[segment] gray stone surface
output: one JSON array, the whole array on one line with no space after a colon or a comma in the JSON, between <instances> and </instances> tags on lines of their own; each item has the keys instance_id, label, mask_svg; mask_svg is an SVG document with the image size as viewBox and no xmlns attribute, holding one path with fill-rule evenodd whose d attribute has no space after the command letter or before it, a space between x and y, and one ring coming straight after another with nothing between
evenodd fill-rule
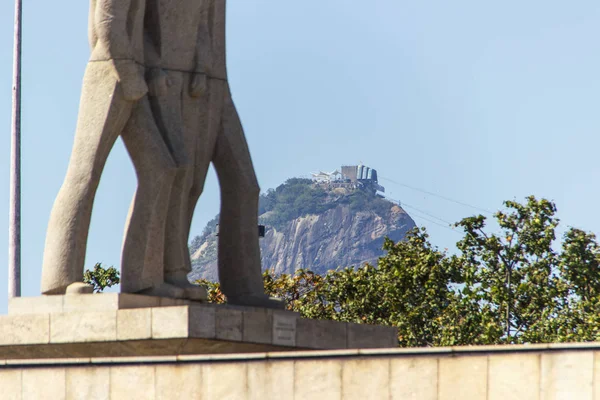
<instances>
[{"instance_id":1,"label":"gray stone surface","mask_svg":"<svg viewBox=\"0 0 600 400\"><path fill-rule=\"evenodd\" d=\"M488 357L446 357L439 360L438 400L462 400L466 399L475 400L486 400L487 396L487 383L488 371L487 367ZM464 384L469 381L469 385Z\"/></svg>"},{"instance_id":2,"label":"gray stone surface","mask_svg":"<svg viewBox=\"0 0 600 400\"><path fill-rule=\"evenodd\" d=\"M294 399L294 361L275 361L277 362L259 363L248 364L247 370L248 382L248 400L269 400Z\"/></svg>"},{"instance_id":3,"label":"gray stone surface","mask_svg":"<svg viewBox=\"0 0 600 400\"><path fill-rule=\"evenodd\" d=\"M0 345L40 344L49 343L50 329L50 315L46 314L23 316L0 316Z\"/></svg>"},{"instance_id":4,"label":"gray stone surface","mask_svg":"<svg viewBox=\"0 0 600 400\"><path fill-rule=\"evenodd\" d=\"M22 400L66 400L66 392L65 387L66 381L65 376L67 371L63 368L33 368L22 371Z\"/></svg>"},{"instance_id":5,"label":"gray stone surface","mask_svg":"<svg viewBox=\"0 0 600 400\"><path fill-rule=\"evenodd\" d=\"M155 381L155 369L141 368L134 366L124 366L110 369L110 399L117 399L155 400Z\"/></svg>"},{"instance_id":6,"label":"gray stone surface","mask_svg":"<svg viewBox=\"0 0 600 400\"><path fill-rule=\"evenodd\" d=\"M342 398L350 400L377 399L390 399L390 364L373 359L358 359L347 361L342 364Z\"/></svg>"},{"instance_id":7,"label":"gray stone surface","mask_svg":"<svg viewBox=\"0 0 600 400\"><path fill-rule=\"evenodd\" d=\"M392 348L398 346L398 339L396 330L392 329L381 329L382 326L361 324L349 323L347 325L347 348Z\"/></svg>"},{"instance_id":8,"label":"gray stone surface","mask_svg":"<svg viewBox=\"0 0 600 400\"><path fill-rule=\"evenodd\" d=\"M347 348L347 323L332 321L319 320L299 319L297 322L296 346L303 348L332 349L343 349Z\"/></svg>"},{"instance_id":9,"label":"gray stone surface","mask_svg":"<svg viewBox=\"0 0 600 400\"><path fill-rule=\"evenodd\" d=\"M294 370L294 388L295 398L306 399L332 399L330 400L342 399L342 360L308 360L301 363L296 363Z\"/></svg>"},{"instance_id":10,"label":"gray stone surface","mask_svg":"<svg viewBox=\"0 0 600 400\"><path fill-rule=\"evenodd\" d=\"M273 315L272 336L273 344L287 346L296 346L297 328L297 322L298 318L294 315L291 315L287 313L275 313Z\"/></svg>"},{"instance_id":11,"label":"gray stone surface","mask_svg":"<svg viewBox=\"0 0 600 400\"><path fill-rule=\"evenodd\" d=\"M202 366L198 365L192 365L188 366L182 365L168 366L164 368L157 368L155 372L155 380L156 400L186 399L202 399L202 393L200 384L202 377Z\"/></svg>"},{"instance_id":12,"label":"gray stone surface","mask_svg":"<svg viewBox=\"0 0 600 400\"><path fill-rule=\"evenodd\" d=\"M107 368L97 368L87 367L85 368L77 368L67 369L66 374L66 400L106 400L110 399L110 370Z\"/></svg>"},{"instance_id":13,"label":"gray stone surface","mask_svg":"<svg viewBox=\"0 0 600 400\"><path fill-rule=\"evenodd\" d=\"M392 400L418 399L421 400L436 400L438 392L438 360L433 357L404 357L390 360L390 391Z\"/></svg>"},{"instance_id":14,"label":"gray stone surface","mask_svg":"<svg viewBox=\"0 0 600 400\"><path fill-rule=\"evenodd\" d=\"M9 315L28 314L62 313L65 312L89 312L145 308L166 307L193 304L189 301L181 299L163 298L152 296L147 296L122 293L103 293L97 294L26 297L13 298L9 299L8 311Z\"/></svg>"},{"instance_id":15,"label":"gray stone surface","mask_svg":"<svg viewBox=\"0 0 600 400\"><path fill-rule=\"evenodd\" d=\"M107 311L105 312L74 312L50 314L50 343L75 343L117 341L117 311Z\"/></svg>"},{"instance_id":16,"label":"gray stone surface","mask_svg":"<svg viewBox=\"0 0 600 400\"><path fill-rule=\"evenodd\" d=\"M524 355L510 354L505 356L500 355L489 358L489 367L488 379L489 391L488 400L520 399L521 400L538 400L540 391L537 386L529 383L540 381L540 356L537 354Z\"/></svg>"},{"instance_id":17,"label":"gray stone surface","mask_svg":"<svg viewBox=\"0 0 600 400\"><path fill-rule=\"evenodd\" d=\"M590 352L570 353L560 353L542 354L541 359L540 400L593 399L594 373L594 354Z\"/></svg>"},{"instance_id":18,"label":"gray stone surface","mask_svg":"<svg viewBox=\"0 0 600 400\"><path fill-rule=\"evenodd\" d=\"M285 399L370 399L435 400L451 398L460 399L596 399L600 376L597 369L599 342L570 344L451 347L441 348L377 349L280 352L274 353L206 355L64 359L57 358L43 359L0 360L0 399L48 398L127 400L141 398L165 399L180 398Z\"/></svg>"},{"instance_id":19,"label":"gray stone surface","mask_svg":"<svg viewBox=\"0 0 600 400\"><path fill-rule=\"evenodd\" d=\"M23 298L11 303L10 315L0 316L0 360L9 359L96 357L107 357L226 353L241 352L288 351L298 349L331 349L348 347L346 323L301 319L297 313L273 309L207 304L194 302L186 305L164 306L164 302L177 301L149 296L134 296L127 294L95 294L85 295L44 296L40 298ZM363 331L355 330L355 342L367 343L370 338L375 338L374 346L387 347L387 343L376 338L396 335L396 328L372 326ZM69 311L64 312L64 303L72 297L86 300L71 303ZM40 313L34 313L36 304L41 304ZM144 305L144 308L126 308L133 305ZM47 297L51 297L53 301L49 310ZM62 298L63 302L53 302Z\"/></svg>"},{"instance_id":20,"label":"gray stone surface","mask_svg":"<svg viewBox=\"0 0 600 400\"><path fill-rule=\"evenodd\" d=\"M6 400L22 400L22 371L18 369L0 369L0 386L2 393L2 398Z\"/></svg>"},{"instance_id":21,"label":"gray stone surface","mask_svg":"<svg viewBox=\"0 0 600 400\"><path fill-rule=\"evenodd\" d=\"M84 79L74 147L66 177L53 207L47 233L42 276L42 294L87 293L92 289L81 284L93 201L104 165L117 137L122 136L137 173L138 185L127 220L121 264L122 292L205 301L207 294L204 288L189 283L187 278L191 265L187 243L193 213L203 187L209 164L213 163L219 177L222 201L220 226L219 267L222 289L231 304L282 309L282 303L265 295L262 281L257 229L259 188L241 123L232 99L227 77L225 54L225 0L184 1L162 0L91 0L89 35L92 53Z\"/></svg>"},{"instance_id":22,"label":"gray stone surface","mask_svg":"<svg viewBox=\"0 0 600 400\"><path fill-rule=\"evenodd\" d=\"M143 268L147 257L154 261L162 257L163 237L158 234L166 218L164 203L173 180L176 165L155 123L146 93L148 89L144 76L144 35L145 1L119 0L92 0L90 7L90 23L89 36L92 54L84 76L79 114L73 149L66 177L55 202L50 218L46 240L42 276L42 294L65 294L69 285L78 284L82 281L87 238L94 197L104 165L117 137L121 135L133 161L138 177L138 187L127 224L124 242L123 264L132 274L138 290L160 284L145 277Z\"/></svg>"},{"instance_id":23,"label":"gray stone surface","mask_svg":"<svg viewBox=\"0 0 600 400\"><path fill-rule=\"evenodd\" d=\"M202 391L207 399L245 399L247 394L247 371L248 365L245 363L226 363L217 365L205 365L202 369Z\"/></svg>"},{"instance_id":24,"label":"gray stone surface","mask_svg":"<svg viewBox=\"0 0 600 400\"><path fill-rule=\"evenodd\" d=\"M439 348L289 352L246 355L239 354L177 357L98 358L74 360L16 360L0 361L0 399L16 399L145 399L213 398L220 399L368 399L437 400L446 398L469 399L595 399L590 387L599 387L598 375L590 375L595 353L600 345L592 343L586 346L564 344L556 350L547 346L490 346L474 348Z\"/></svg>"}]
</instances>

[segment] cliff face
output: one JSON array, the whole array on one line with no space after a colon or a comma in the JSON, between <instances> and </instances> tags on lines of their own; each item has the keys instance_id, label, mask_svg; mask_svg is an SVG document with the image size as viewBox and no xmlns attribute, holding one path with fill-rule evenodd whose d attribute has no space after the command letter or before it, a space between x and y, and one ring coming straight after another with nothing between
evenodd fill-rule
<instances>
[{"instance_id":1,"label":"cliff face","mask_svg":"<svg viewBox=\"0 0 600 400\"><path fill-rule=\"evenodd\" d=\"M310 215L294 219L283 230L268 229L261 245L263 268L273 270L277 273L291 273L298 269L307 269L321 273L338 267L359 266L366 262L376 262L377 258L383 254L382 245L386 236L395 241L401 240L409 230L415 226L414 222L401 208L390 204L391 212L389 218L385 219L370 211L351 211L349 205L340 205L320 215Z\"/></svg>"},{"instance_id":2,"label":"cliff face","mask_svg":"<svg viewBox=\"0 0 600 400\"><path fill-rule=\"evenodd\" d=\"M322 273L339 267L358 266L366 262L376 263L378 257L383 255L382 245L386 236L395 241L402 240L407 232L415 227L415 223L401 207L373 195L357 201L338 190L336 193L319 194L319 212L304 213L285 221L273 217L279 210L276 206L261 215L261 223L266 224L266 235L260 242L263 270L268 269L279 273L292 273L298 269L309 269L315 272ZM196 279L201 277L217 281L217 237L213 228L207 228L202 236L195 239L191 247L194 270L191 278Z\"/></svg>"}]
</instances>

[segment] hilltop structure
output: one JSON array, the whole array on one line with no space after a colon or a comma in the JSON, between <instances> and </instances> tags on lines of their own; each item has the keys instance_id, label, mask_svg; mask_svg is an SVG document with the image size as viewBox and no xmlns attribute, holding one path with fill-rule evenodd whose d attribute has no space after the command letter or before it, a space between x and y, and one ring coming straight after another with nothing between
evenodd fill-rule
<instances>
[{"instance_id":1,"label":"hilltop structure","mask_svg":"<svg viewBox=\"0 0 600 400\"><path fill-rule=\"evenodd\" d=\"M350 189L365 188L372 189L374 192L385 193L385 188L379 184L377 170L360 164L358 165L349 165L341 167L341 173L338 169L330 173L321 171L311 174L313 180L325 189L344 188Z\"/></svg>"}]
</instances>

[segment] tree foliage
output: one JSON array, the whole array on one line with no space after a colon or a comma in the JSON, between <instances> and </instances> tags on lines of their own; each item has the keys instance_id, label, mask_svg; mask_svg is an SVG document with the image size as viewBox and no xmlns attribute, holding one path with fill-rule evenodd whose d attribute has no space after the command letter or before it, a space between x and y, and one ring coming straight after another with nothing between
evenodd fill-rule
<instances>
[{"instance_id":1,"label":"tree foliage","mask_svg":"<svg viewBox=\"0 0 600 400\"><path fill-rule=\"evenodd\" d=\"M568 227L559 244L555 238L559 221L556 217L556 206L550 201L529 196L525 202L506 201L504 210L494 214L492 229L486 216L479 215L463 219L455 225L465 233L457 243L456 255L441 251L431 244L425 229L415 229L401 242L385 241L386 255L379 259L377 266L365 265L356 269L348 268L329 271L324 277L302 269L291 275L275 276L267 270L263 275L267 294L285 299L288 309L299 312L303 317L362 323L390 325L399 328L399 346L428 346L484 344L532 343L599 340L600 336L600 247L594 234ZM209 287L211 301L222 303L225 299L217 283L200 281Z\"/></svg>"},{"instance_id":2,"label":"tree foliage","mask_svg":"<svg viewBox=\"0 0 600 400\"><path fill-rule=\"evenodd\" d=\"M104 268L101 263L96 263L92 270L85 270L83 282L89 284L94 287L94 292L102 292L105 288L113 286L120 283L119 273L114 267Z\"/></svg>"}]
</instances>

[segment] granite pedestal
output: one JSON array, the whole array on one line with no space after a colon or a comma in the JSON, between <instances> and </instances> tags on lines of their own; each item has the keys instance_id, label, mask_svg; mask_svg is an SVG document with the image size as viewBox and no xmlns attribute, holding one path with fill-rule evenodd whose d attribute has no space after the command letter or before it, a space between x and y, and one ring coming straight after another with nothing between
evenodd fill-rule
<instances>
[{"instance_id":1,"label":"granite pedestal","mask_svg":"<svg viewBox=\"0 0 600 400\"><path fill-rule=\"evenodd\" d=\"M364 348L387 348L396 346L396 328L304 319L294 312L235 306L209 304L155 297L115 293L109 294L70 295L12 299L9 304L9 314L0 318L0 359L27 359L60 358L169 356L206 354Z\"/></svg>"}]
</instances>

